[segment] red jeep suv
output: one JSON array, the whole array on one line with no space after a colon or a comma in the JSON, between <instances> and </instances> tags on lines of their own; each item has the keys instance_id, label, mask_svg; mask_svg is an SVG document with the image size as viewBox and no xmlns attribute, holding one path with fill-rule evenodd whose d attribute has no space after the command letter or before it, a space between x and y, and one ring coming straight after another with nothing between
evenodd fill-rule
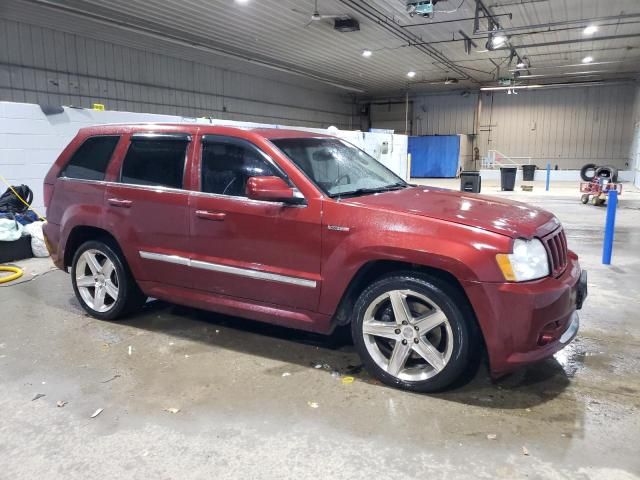
<instances>
[{"instance_id":1,"label":"red jeep suv","mask_svg":"<svg viewBox=\"0 0 640 480\"><path fill-rule=\"evenodd\" d=\"M82 307L95 318L113 320L135 311L150 297L217 312L327 334L337 326L351 324L354 344L368 370L386 384L420 392L434 391L450 385L476 359L481 347L486 348L491 372L496 376L555 353L575 337L579 323L577 312L586 296L586 272L581 271L576 254L568 250L562 226L551 213L519 203L431 187L410 185L362 151L336 137L279 129L243 129L201 125L131 124L83 128L50 169L44 185L48 221L43 229L55 264L66 271L70 266L73 288Z\"/></svg>"}]
</instances>

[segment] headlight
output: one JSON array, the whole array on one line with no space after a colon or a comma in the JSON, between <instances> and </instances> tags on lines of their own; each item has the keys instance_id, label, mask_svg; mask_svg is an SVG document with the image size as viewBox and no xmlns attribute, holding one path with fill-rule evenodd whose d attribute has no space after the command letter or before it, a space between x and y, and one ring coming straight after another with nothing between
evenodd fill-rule
<instances>
[{"instance_id":1,"label":"headlight","mask_svg":"<svg viewBox=\"0 0 640 480\"><path fill-rule=\"evenodd\" d=\"M532 280L544 277L549 275L549 266L547 253L541 241L537 239L528 240L518 239L514 242L512 254L500 254L496 255L497 262L506 280L519 282Z\"/></svg>"}]
</instances>

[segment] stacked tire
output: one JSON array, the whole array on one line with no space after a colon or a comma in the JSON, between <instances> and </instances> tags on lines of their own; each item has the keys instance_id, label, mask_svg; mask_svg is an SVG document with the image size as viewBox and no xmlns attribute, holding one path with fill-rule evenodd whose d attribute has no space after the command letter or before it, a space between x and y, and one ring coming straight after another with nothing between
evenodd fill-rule
<instances>
[{"instance_id":1,"label":"stacked tire","mask_svg":"<svg viewBox=\"0 0 640 480\"><path fill-rule=\"evenodd\" d=\"M599 166L592 163L588 163L581 168L580 175L583 181L587 182L591 182L595 178L605 178L614 183L618 181L618 168L611 166Z\"/></svg>"}]
</instances>

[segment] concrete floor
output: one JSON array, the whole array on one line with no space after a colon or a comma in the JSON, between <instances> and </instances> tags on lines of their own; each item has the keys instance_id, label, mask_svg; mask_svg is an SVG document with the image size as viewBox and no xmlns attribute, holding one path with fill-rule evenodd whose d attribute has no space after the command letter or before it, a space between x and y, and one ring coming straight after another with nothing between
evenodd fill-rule
<instances>
[{"instance_id":1,"label":"concrete floor","mask_svg":"<svg viewBox=\"0 0 640 480\"><path fill-rule=\"evenodd\" d=\"M583 266L589 270L590 296L581 314L582 328L576 341L553 358L491 383L483 367L469 384L454 391L428 396L407 393L384 387L360 370L353 348L338 336L326 338L156 302L149 304L143 313L122 323L100 322L85 315L73 296L68 275L56 270L0 290L0 478L160 478L165 479L290 478L571 479L640 479L640 324L638 314L640 310L640 192L624 192L619 210L613 267L600 265L604 208L580 205L574 185L558 186L548 194L538 185L533 193L501 193L554 211L565 224L570 247L580 254ZM36 274L49 270L48 260L27 262L28 269ZM482 193L497 193L495 185L486 184ZM356 378L352 384L341 381L347 374ZM435 184L458 186L454 181L431 182ZM99 408L104 409L96 418L89 418Z\"/></svg>"}]
</instances>

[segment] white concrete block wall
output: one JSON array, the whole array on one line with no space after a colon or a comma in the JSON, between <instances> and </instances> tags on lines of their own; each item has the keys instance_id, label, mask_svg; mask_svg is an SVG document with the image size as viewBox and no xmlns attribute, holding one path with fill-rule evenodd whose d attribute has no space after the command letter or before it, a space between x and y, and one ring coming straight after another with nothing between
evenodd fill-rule
<instances>
[{"instance_id":1,"label":"white concrete block wall","mask_svg":"<svg viewBox=\"0 0 640 480\"><path fill-rule=\"evenodd\" d=\"M44 203L42 186L44 178L52 164L64 148L82 127L98 124L129 122L177 122L184 121L183 117L123 112L97 111L65 108L64 113L46 116L38 105L8 102L0 102L0 174L12 185L26 184L34 191L33 207L44 215ZM2 183L0 191L4 192L7 187Z\"/></svg>"}]
</instances>

